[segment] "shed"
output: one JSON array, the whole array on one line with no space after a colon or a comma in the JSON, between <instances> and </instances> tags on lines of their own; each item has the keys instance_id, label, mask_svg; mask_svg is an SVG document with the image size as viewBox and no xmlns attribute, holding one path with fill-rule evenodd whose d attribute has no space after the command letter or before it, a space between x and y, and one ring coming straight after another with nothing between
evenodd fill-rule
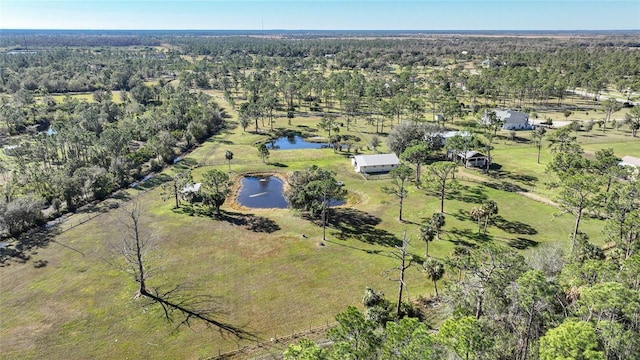
<instances>
[{"instance_id":1,"label":"shed","mask_svg":"<svg viewBox=\"0 0 640 360\"><path fill-rule=\"evenodd\" d=\"M388 172L399 166L399 160L395 153L390 153L388 154L362 155L357 155L352 158L352 164L356 172L361 173L373 173Z\"/></svg>"},{"instance_id":2,"label":"shed","mask_svg":"<svg viewBox=\"0 0 640 360\"><path fill-rule=\"evenodd\" d=\"M457 160L459 160L463 163L465 167L486 167L488 163L490 163L488 157L476 151L464 151L466 152L461 152L456 155Z\"/></svg>"}]
</instances>

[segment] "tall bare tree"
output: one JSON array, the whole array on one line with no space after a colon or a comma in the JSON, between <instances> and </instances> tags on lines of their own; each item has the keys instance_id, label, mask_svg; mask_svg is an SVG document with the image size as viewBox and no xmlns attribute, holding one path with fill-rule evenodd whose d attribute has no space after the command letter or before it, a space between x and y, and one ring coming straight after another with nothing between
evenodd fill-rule
<instances>
[{"instance_id":1,"label":"tall bare tree","mask_svg":"<svg viewBox=\"0 0 640 360\"><path fill-rule=\"evenodd\" d=\"M182 291L186 284L179 284L171 287L167 290L162 290L158 287L150 287L148 281L150 272L148 268L148 258L153 249L154 237L144 227L142 221L143 212L139 203L134 200L130 206L123 209L123 217L119 227L122 237L122 243L117 248L124 261L123 263L118 261L111 263L117 265L120 269L131 275L138 284L135 298L143 298L147 300L146 306L158 305L162 308L165 319L171 323L178 321L178 326L183 325L190 326L193 320L201 321L208 327L215 328L226 334L230 334L240 339L255 339L255 335L236 326L216 320L214 316L221 313L219 309L216 309L211 296L186 294Z\"/></svg>"},{"instance_id":2,"label":"tall bare tree","mask_svg":"<svg viewBox=\"0 0 640 360\"><path fill-rule=\"evenodd\" d=\"M407 247L409 246L410 242L406 237L406 230L403 234L402 247L396 246L397 251L390 254L394 257L401 261L400 262L399 266L390 269L384 272L387 274L394 270L398 270L400 274L398 279L393 279L394 281L398 281L398 300L396 309L396 313L398 320L401 316L401 308L403 293L404 288L406 287L405 278L405 271L410 268L413 264L413 257L408 251Z\"/></svg>"}]
</instances>

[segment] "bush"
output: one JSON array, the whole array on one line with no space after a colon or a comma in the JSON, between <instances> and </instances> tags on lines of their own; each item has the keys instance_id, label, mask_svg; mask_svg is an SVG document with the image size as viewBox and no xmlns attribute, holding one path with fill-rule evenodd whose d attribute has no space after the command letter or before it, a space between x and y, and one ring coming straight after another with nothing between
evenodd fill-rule
<instances>
[{"instance_id":1,"label":"bush","mask_svg":"<svg viewBox=\"0 0 640 360\"><path fill-rule=\"evenodd\" d=\"M7 204L3 204L0 210L1 215L0 224L10 235L15 236L32 227L44 224L45 220L41 209L44 204L44 200L35 197L27 196L18 198Z\"/></svg>"}]
</instances>

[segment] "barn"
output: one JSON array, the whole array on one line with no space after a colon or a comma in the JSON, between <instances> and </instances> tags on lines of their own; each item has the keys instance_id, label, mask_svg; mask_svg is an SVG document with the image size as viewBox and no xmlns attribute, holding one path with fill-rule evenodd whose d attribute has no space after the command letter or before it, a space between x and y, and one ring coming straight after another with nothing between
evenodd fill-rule
<instances>
[{"instance_id":1,"label":"barn","mask_svg":"<svg viewBox=\"0 0 640 360\"><path fill-rule=\"evenodd\" d=\"M361 173L377 173L388 172L399 166L399 158L393 153L388 154L362 155L357 155L352 158L352 164L356 172Z\"/></svg>"}]
</instances>

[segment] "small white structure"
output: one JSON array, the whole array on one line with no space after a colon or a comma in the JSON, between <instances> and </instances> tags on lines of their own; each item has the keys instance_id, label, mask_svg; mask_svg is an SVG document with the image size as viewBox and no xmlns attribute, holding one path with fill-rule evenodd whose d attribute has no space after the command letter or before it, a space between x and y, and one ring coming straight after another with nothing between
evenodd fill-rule
<instances>
[{"instance_id":1,"label":"small white structure","mask_svg":"<svg viewBox=\"0 0 640 360\"><path fill-rule=\"evenodd\" d=\"M619 163L619 165L624 166L629 166L631 167L640 168L640 158L638 158L631 156L624 156Z\"/></svg>"},{"instance_id":2,"label":"small white structure","mask_svg":"<svg viewBox=\"0 0 640 360\"><path fill-rule=\"evenodd\" d=\"M183 200L191 202L193 198L197 196L199 194L201 187L201 183L196 183L192 184L189 184L183 188L180 192L183 199Z\"/></svg>"},{"instance_id":3,"label":"small white structure","mask_svg":"<svg viewBox=\"0 0 640 360\"><path fill-rule=\"evenodd\" d=\"M623 156L620 162L619 163L620 166L625 166L623 167L629 168L629 175L633 177L637 177L640 173L640 158L638 158L631 156Z\"/></svg>"},{"instance_id":4,"label":"small white structure","mask_svg":"<svg viewBox=\"0 0 640 360\"><path fill-rule=\"evenodd\" d=\"M466 151L464 152L460 152L456 154L455 160L461 161L465 167L486 167L488 163L490 164L488 157L476 151Z\"/></svg>"},{"instance_id":5,"label":"small white structure","mask_svg":"<svg viewBox=\"0 0 640 360\"><path fill-rule=\"evenodd\" d=\"M496 118L503 122L502 130L529 130L533 128L529 122L529 114L524 112L515 111L510 109L504 110L494 110ZM491 120L486 111L482 118L482 124L487 125L491 125Z\"/></svg>"},{"instance_id":6,"label":"small white structure","mask_svg":"<svg viewBox=\"0 0 640 360\"><path fill-rule=\"evenodd\" d=\"M356 172L361 173L374 173L387 172L398 167L399 163L400 163L398 157L393 152L388 154L362 155L357 155L352 158L352 164L354 167Z\"/></svg>"}]
</instances>

